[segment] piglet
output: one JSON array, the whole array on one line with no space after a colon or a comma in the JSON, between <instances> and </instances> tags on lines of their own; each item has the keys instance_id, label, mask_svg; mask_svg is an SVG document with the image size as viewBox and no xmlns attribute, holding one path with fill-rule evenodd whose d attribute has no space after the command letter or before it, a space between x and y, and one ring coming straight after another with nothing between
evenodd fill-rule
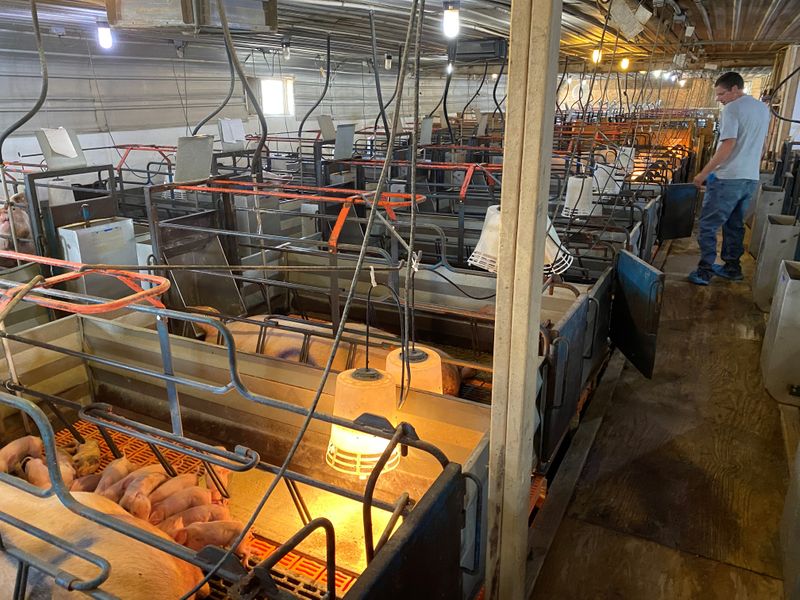
<instances>
[{"instance_id":1,"label":"piglet","mask_svg":"<svg viewBox=\"0 0 800 600\"><path fill-rule=\"evenodd\" d=\"M163 483L151 493L149 498L152 504L155 505L165 500L173 494L185 488L197 485L198 479L197 475L193 474L183 474L172 478Z\"/></svg>"},{"instance_id":2,"label":"piglet","mask_svg":"<svg viewBox=\"0 0 800 600\"><path fill-rule=\"evenodd\" d=\"M18 463L26 457L40 458L44 456L44 449L42 440L34 436L27 436L17 439L4 446L0 451L0 470L7 473L11 469L15 468Z\"/></svg>"},{"instance_id":3,"label":"piglet","mask_svg":"<svg viewBox=\"0 0 800 600\"><path fill-rule=\"evenodd\" d=\"M193 523L203 523L211 521L223 521L230 520L230 513L227 507L214 504L208 504L194 507L179 513L168 518L159 523L158 527L173 538L179 530Z\"/></svg>"},{"instance_id":4,"label":"piglet","mask_svg":"<svg viewBox=\"0 0 800 600\"><path fill-rule=\"evenodd\" d=\"M96 493L101 494L118 482L123 479L135 469L135 465L124 456L113 461L104 469L99 482L95 490Z\"/></svg>"},{"instance_id":5,"label":"piglet","mask_svg":"<svg viewBox=\"0 0 800 600\"><path fill-rule=\"evenodd\" d=\"M233 543L244 527L242 522L234 520L225 520L227 521L199 522L193 523L177 531L174 537L175 541L198 552L208 545L226 547ZM245 538L235 552L240 555L249 555L249 538Z\"/></svg>"},{"instance_id":6,"label":"piglet","mask_svg":"<svg viewBox=\"0 0 800 600\"><path fill-rule=\"evenodd\" d=\"M119 503L121 507L128 511L134 516L143 520L147 520L150 515L151 509L151 503L148 497L151 492L167 479L167 475L162 470L149 472L139 477L133 479L126 489Z\"/></svg>"},{"instance_id":7,"label":"piglet","mask_svg":"<svg viewBox=\"0 0 800 600\"><path fill-rule=\"evenodd\" d=\"M41 488L46 489L51 487L51 481L47 466L43 460L39 458L29 458L21 463L21 469L27 482L35 486Z\"/></svg>"},{"instance_id":8,"label":"piglet","mask_svg":"<svg viewBox=\"0 0 800 600\"><path fill-rule=\"evenodd\" d=\"M211 504L211 499L212 495L210 490L196 486L185 488L177 492L158 504L153 506L150 516L150 522L155 525L159 524L163 520L171 516L184 511L193 507Z\"/></svg>"},{"instance_id":9,"label":"piglet","mask_svg":"<svg viewBox=\"0 0 800 600\"><path fill-rule=\"evenodd\" d=\"M71 492L79 491L82 492L94 492L102 476L100 473L95 473L87 475L75 479L70 488Z\"/></svg>"},{"instance_id":10,"label":"piglet","mask_svg":"<svg viewBox=\"0 0 800 600\"><path fill-rule=\"evenodd\" d=\"M101 454L98 442L90 439L78 446L76 451L72 458L77 477L81 477L94 473L99 469Z\"/></svg>"},{"instance_id":11,"label":"piglet","mask_svg":"<svg viewBox=\"0 0 800 600\"><path fill-rule=\"evenodd\" d=\"M126 492L129 486L134 482L153 473L160 473L166 477L162 465L149 465L133 471L102 492L102 495L116 502L120 502L121 499Z\"/></svg>"}]
</instances>

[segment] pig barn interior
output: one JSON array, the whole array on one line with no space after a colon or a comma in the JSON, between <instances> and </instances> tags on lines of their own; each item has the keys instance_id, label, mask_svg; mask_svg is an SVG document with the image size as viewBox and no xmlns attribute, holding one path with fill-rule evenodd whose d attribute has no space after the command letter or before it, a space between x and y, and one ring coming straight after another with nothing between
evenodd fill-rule
<instances>
[{"instance_id":1,"label":"pig barn interior","mask_svg":"<svg viewBox=\"0 0 800 600\"><path fill-rule=\"evenodd\" d=\"M787 2L647 1L444 0L6 0L0 4L0 70L7 85L0 103L0 344L0 598L372 599L800 597L797 441L800 437L798 288L800 248L797 121L800 25ZM744 281L696 288L685 279L699 255L694 238L704 199L697 176L715 153L722 119L714 83L726 70L742 73L745 93L765 101L772 115L747 226Z\"/></svg>"}]
</instances>

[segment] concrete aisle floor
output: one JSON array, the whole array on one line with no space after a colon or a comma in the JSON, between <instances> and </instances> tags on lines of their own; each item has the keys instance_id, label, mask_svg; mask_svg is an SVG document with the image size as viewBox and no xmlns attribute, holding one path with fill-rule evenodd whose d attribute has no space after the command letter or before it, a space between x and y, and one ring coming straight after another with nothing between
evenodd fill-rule
<instances>
[{"instance_id":1,"label":"concrete aisle floor","mask_svg":"<svg viewBox=\"0 0 800 600\"><path fill-rule=\"evenodd\" d=\"M752 302L750 282L754 265L749 256L744 260L745 282L731 283L717 278L704 289L686 282L686 275L697 262L696 244L692 239L675 242L664 269L667 275L660 326L656 367L652 381L641 376L632 366L626 364L555 539L535 586L534 599L672 599L777 599L783 597L778 529L788 478L778 407L760 385L759 357L765 319Z\"/></svg>"}]
</instances>

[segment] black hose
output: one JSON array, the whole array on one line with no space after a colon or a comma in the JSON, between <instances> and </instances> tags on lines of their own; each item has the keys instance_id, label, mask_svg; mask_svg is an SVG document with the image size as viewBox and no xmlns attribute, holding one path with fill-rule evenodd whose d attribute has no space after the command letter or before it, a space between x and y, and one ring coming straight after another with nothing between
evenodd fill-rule
<instances>
[{"instance_id":1,"label":"black hose","mask_svg":"<svg viewBox=\"0 0 800 600\"><path fill-rule=\"evenodd\" d=\"M230 78L229 89L227 95L220 105L200 121L192 131L192 135L196 136L201 128L209 121L222 111L232 97L235 87L235 76L236 74L231 56L231 54L226 44L225 47L229 66Z\"/></svg>"},{"instance_id":2,"label":"black hose","mask_svg":"<svg viewBox=\"0 0 800 600\"><path fill-rule=\"evenodd\" d=\"M383 107L383 114L386 111L396 97L399 84L399 81L401 74L398 68L398 72L395 87L392 95ZM378 123L381 117L380 114L376 116L373 127L373 135L377 131ZM399 56L401 56L403 52L403 48L400 44L399 51Z\"/></svg>"},{"instance_id":3,"label":"black hose","mask_svg":"<svg viewBox=\"0 0 800 600\"><path fill-rule=\"evenodd\" d=\"M780 88L790 79L796 74L800 71L800 66L786 76L777 86L772 93L772 98L774 98ZM794 123L800 123L800 120L797 120L781 116L777 111L772 104L770 99L770 110L773 115L777 118L782 121Z\"/></svg>"},{"instance_id":4,"label":"black hose","mask_svg":"<svg viewBox=\"0 0 800 600\"><path fill-rule=\"evenodd\" d=\"M444 98L444 93L443 93L439 101L435 107L428 113L427 117L429 118L433 116L438 108L441 106Z\"/></svg>"},{"instance_id":5,"label":"black hose","mask_svg":"<svg viewBox=\"0 0 800 600\"><path fill-rule=\"evenodd\" d=\"M313 111L321 104L327 93L329 87L331 68L331 39L328 33L326 41L326 74L325 81L322 93L315 103L306 113L300 123L298 130L298 138L302 145L302 134L305 123Z\"/></svg>"},{"instance_id":6,"label":"black hose","mask_svg":"<svg viewBox=\"0 0 800 600\"><path fill-rule=\"evenodd\" d=\"M389 136L389 127L384 108L381 87L380 78L377 61L377 48L376 35L374 21L374 12L370 10L369 15L371 35L373 69L375 80L377 98L380 114L384 127L385 134L388 142Z\"/></svg>"},{"instance_id":7,"label":"black hose","mask_svg":"<svg viewBox=\"0 0 800 600\"><path fill-rule=\"evenodd\" d=\"M449 70L446 77L446 81L443 95L442 100L443 109L443 113L445 121L448 131L450 139L450 144L455 144L456 141L454 137L447 109L447 99L452 77L452 72Z\"/></svg>"},{"instance_id":8,"label":"black hose","mask_svg":"<svg viewBox=\"0 0 800 600\"><path fill-rule=\"evenodd\" d=\"M504 128L505 121L503 112L501 108L500 104L497 99L497 92L498 86L502 77L505 66L505 63L502 63L498 76L493 88L493 97L496 107L497 107L495 112L499 112L500 117L501 121L501 124Z\"/></svg>"},{"instance_id":9,"label":"black hose","mask_svg":"<svg viewBox=\"0 0 800 600\"><path fill-rule=\"evenodd\" d=\"M2 151L2 147L8 137L16 131L33 117L43 105L46 99L49 85L47 64L43 46L36 4L36 0L30 0L32 23L38 51L40 63L42 81L39 96L35 104L29 111L0 134L0 165L4 162Z\"/></svg>"},{"instance_id":10,"label":"black hose","mask_svg":"<svg viewBox=\"0 0 800 600\"><path fill-rule=\"evenodd\" d=\"M473 102L480 92L485 82L488 72L488 60L485 65L484 73L478 88L474 94L466 104L462 111L462 115L466 113L469 106Z\"/></svg>"},{"instance_id":11,"label":"black hose","mask_svg":"<svg viewBox=\"0 0 800 600\"><path fill-rule=\"evenodd\" d=\"M267 124L260 104L247 79L247 77L236 53L235 48L228 23L223 0L217 0L217 4L219 17L222 28L228 54L232 61L247 96L256 111L261 127L261 135L254 152L252 171L253 175L261 175L261 156L266 143L267 131Z\"/></svg>"}]
</instances>

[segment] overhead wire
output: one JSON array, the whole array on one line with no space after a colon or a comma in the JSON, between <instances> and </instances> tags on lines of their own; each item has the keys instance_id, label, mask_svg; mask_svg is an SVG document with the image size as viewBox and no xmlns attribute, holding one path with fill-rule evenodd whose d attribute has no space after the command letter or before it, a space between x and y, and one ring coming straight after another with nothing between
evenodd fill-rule
<instances>
[{"instance_id":1,"label":"overhead wire","mask_svg":"<svg viewBox=\"0 0 800 600\"><path fill-rule=\"evenodd\" d=\"M223 110L230 100L233 94L235 87L235 78L236 74L230 52L226 44L225 49L229 67L229 88L227 94L219 106L214 109L197 124L190 134L195 137L203 126Z\"/></svg>"}]
</instances>

